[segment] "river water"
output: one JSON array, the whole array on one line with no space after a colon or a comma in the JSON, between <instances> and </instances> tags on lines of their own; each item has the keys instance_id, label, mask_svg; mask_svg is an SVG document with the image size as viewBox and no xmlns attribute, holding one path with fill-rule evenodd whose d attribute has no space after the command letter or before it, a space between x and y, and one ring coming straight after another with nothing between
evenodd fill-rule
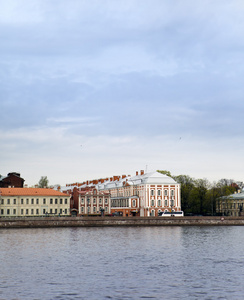
<instances>
[{"instance_id":1,"label":"river water","mask_svg":"<svg viewBox=\"0 0 244 300\"><path fill-rule=\"evenodd\" d=\"M0 299L104 299L244 299L244 227L224 227L138 227L78 228L15 229L0 229Z\"/></svg>"}]
</instances>

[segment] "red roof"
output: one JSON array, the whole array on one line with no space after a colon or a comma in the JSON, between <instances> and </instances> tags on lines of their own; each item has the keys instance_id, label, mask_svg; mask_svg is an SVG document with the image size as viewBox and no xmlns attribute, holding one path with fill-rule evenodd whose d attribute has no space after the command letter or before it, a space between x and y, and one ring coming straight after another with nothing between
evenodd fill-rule
<instances>
[{"instance_id":1,"label":"red roof","mask_svg":"<svg viewBox=\"0 0 244 300\"><path fill-rule=\"evenodd\" d=\"M70 196L66 194L52 189L46 188L0 188L0 195L3 196L64 196L68 197Z\"/></svg>"}]
</instances>

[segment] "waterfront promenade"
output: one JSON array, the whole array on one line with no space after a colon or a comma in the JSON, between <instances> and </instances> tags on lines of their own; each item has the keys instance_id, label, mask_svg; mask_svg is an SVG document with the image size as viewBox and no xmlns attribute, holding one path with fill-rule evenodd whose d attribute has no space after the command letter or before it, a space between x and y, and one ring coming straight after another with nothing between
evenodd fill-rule
<instances>
[{"instance_id":1,"label":"waterfront promenade","mask_svg":"<svg viewBox=\"0 0 244 300\"><path fill-rule=\"evenodd\" d=\"M120 226L189 226L244 226L244 217L205 217L194 216L190 217L129 217L61 217L21 218L0 218L0 228L36 228L59 227L97 227Z\"/></svg>"}]
</instances>

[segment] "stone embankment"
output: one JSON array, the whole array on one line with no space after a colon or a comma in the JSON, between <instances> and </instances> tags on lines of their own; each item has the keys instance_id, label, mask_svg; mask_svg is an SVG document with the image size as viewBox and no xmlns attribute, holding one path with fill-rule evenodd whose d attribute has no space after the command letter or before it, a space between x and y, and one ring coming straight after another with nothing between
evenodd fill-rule
<instances>
[{"instance_id":1,"label":"stone embankment","mask_svg":"<svg viewBox=\"0 0 244 300\"><path fill-rule=\"evenodd\" d=\"M176 217L108 217L53 217L33 218L0 218L0 228L31 228L66 227L97 227L120 226L244 226L244 217Z\"/></svg>"}]
</instances>

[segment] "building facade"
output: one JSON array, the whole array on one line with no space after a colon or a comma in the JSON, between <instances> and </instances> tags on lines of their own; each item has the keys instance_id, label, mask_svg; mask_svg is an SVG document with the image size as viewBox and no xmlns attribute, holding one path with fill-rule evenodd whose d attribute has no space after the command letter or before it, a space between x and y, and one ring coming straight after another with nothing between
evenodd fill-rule
<instances>
[{"instance_id":1,"label":"building facade","mask_svg":"<svg viewBox=\"0 0 244 300\"><path fill-rule=\"evenodd\" d=\"M99 201L104 201L100 199L108 199L108 204L104 206L108 213L123 216L156 216L163 211L181 211L180 185L172 178L158 172L146 173L145 175L144 171L140 171L133 177L124 175L120 176L114 176L109 178L87 181L81 184L67 185L67 189L71 189L71 187L75 185L78 191L80 191L80 201L78 205L79 213L86 212L89 210L90 214L96 214L99 210ZM102 193L104 193L104 196L99 197Z\"/></svg>"},{"instance_id":2,"label":"building facade","mask_svg":"<svg viewBox=\"0 0 244 300\"><path fill-rule=\"evenodd\" d=\"M0 188L0 217L21 217L36 216L59 215L61 216L70 215L70 195L52 189L44 188Z\"/></svg>"},{"instance_id":3,"label":"building facade","mask_svg":"<svg viewBox=\"0 0 244 300\"><path fill-rule=\"evenodd\" d=\"M217 199L216 208L216 213L220 215L227 216L233 216L235 217L244 215L244 210L243 212L244 206L244 191L240 191L240 190L236 193L232 194L228 196L224 196Z\"/></svg>"}]
</instances>

